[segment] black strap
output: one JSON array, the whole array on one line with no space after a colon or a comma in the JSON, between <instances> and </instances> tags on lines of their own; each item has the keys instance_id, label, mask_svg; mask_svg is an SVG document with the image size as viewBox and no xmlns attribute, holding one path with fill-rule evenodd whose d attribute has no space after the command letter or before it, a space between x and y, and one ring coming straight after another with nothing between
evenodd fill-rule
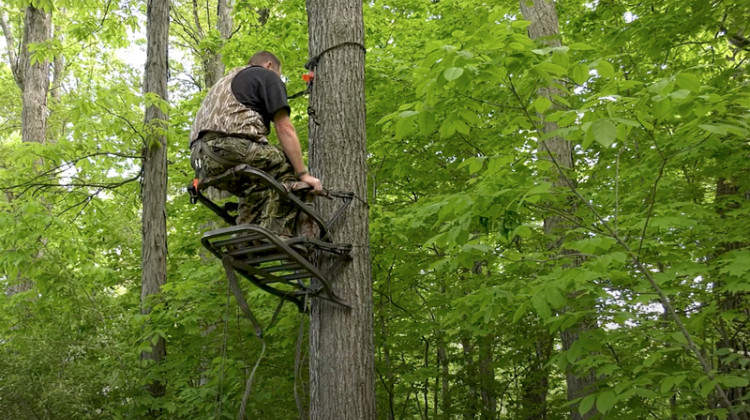
<instances>
[{"instance_id":1,"label":"black strap","mask_svg":"<svg viewBox=\"0 0 750 420\"><path fill-rule=\"evenodd\" d=\"M240 308L253 325L257 337L262 340L263 338L263 330L261 325L250 309L248 304L243 295L240 287L233 267L230 261L231 257L227 256L222 259L222 263L226 273L230 290L231 290L235 297Z\"/></svg>"},{"instance_id":2,"label":"black strap","mask_svg":"<svg viewBox=\"0 0 750 420\"><path fill-rule=\"evenodd\" d=\"M305 69L311 70L316 67L320 59L325 54L337 48L348 45L358 46L364 51L366 52L366 49L364 45L358 42L354 41L347 41L335 45L325 49L310 59L305 65Z\"/></svg>"},{"instance_id":3,"label":"black strap","mask_svg":"<svg viewBox=\"0 0 750 420\"><path fill-rule=\"evenodd\" d=\"M212 150L210 146L202 139L198 139L194 147L196 147L199 154L203 154L214 160L218 163L225 166L229 167L233 167L238 165L242 163L242 162L230 160L220 156Z\"/></svg>"},{"instance_id":4,"label":"black strap","mask_svg":"<svg viewBox=\"0 0 750 420\"><path fill-rule=\"evenodd\" d=\"M332 50L341 47L341 46L352 45L360 47L362 50L366 52L365 46L358 42L351 41L347 41L335 45L331 47L325 49L321 52L310 59L304 66L308 70L312 70L317 67L318 62L323 55ZM287 99L290 100L310 93L312 84L314 79L307 83L307 87L303 90L296 93L288 97ZM308 114L312 114L309 111L308 109Z\"/></svg>"}]
</instances>

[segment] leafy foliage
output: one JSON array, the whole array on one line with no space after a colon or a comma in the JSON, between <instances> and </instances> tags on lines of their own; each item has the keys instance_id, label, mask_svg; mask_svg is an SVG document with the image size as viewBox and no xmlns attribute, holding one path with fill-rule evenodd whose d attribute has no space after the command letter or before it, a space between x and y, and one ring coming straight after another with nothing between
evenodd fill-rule
<instances>
[{"instance_id":1,"label":"leafy foliage","mask_svg":"<svg viewBox=\"0 0 750 420\"><path fill-rule=\"evenodd\" d=\"M637 3L572 1L556 3L563 46L551 48L528 38L517 2L375 0L365 4L367 78L370 228L374 275L378 413L383 418L528 417L541 376L549 381L544 397L548 418L566 418L573 402L581 415L594 408L605 418L727 417L715 394L717 384L728 393L737 413L748 413L748 293L750 289L748 133L750 129L746 1ZM202 67L208 56L220 50L227 68L242 65L255 50L269 49L281 56L290 94L305 88L299 77L308 54L304 3L295 0L279 2L235 2L233 37L222 41L215 28L215 8L174 1L169 110L169 281L151 315L139 316L139 157L144 143L140 70L121 60L117 49L137 48L144 6L139 3L48 2L58 28L53 41L32 48L36 57L66 59L61 101L50 103L49 144L20 143L21 99L7 64L0 66L0 183L7 196L0 204L4 232L0 236L0 281L7 292L0 299L0 411L16 418L137 418L156 408L170 418L234 417L260 346L227 290L221 266L202 251L198 240L212 216L207 210L190 205L183 191L191 175L185 138L205 90ZM304 393L305 374L295 380L294 363L301 316L286 306L266 333L270 345L249 403L252 418L295 418L295 389ZM573 145L575 191L552 185L559 169L539 151L544 132L540 115ZM167 359L159 368L140 364L139 339L155 334L167 338ZM713 380L705 374L647 277L666 294L690 337L710 364ZM565 374L595 372L597 389L569 402ZM247 298L265 326L271 322L277 301L246 284ZM24 5L2 6L16 39L21 39ZM559 333L593 319L593 325L563 352ZM157 377L167 383L167 395L158 401L147 396L142 386ZM292 101L295 124L305 139L305 102ZM571 227L560 236L545 232L545 220L566 219ZM538 91L552 84L558 92L549 99ZM196 38L195 18L205 31Z\"/></svg>"}]
</instances>

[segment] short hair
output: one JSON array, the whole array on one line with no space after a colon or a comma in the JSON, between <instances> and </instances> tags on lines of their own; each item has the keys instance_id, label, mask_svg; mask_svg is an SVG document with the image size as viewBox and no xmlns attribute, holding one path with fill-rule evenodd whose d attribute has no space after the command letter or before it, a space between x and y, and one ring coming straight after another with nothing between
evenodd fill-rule
<instances>
[{"instance_id":1,"label":"short hair","mask_svg":"<svg viewBox=\"0 0 750 420\"><path fill-rule=\"evenodd\" d=\"M269 61L270 61L275 68L280 68L281 64L280 60L272 53L268 51L261 51L254 54L249 60L248 65L256 65L260 66L264 64Z\"/></svg>"}]
</instances>

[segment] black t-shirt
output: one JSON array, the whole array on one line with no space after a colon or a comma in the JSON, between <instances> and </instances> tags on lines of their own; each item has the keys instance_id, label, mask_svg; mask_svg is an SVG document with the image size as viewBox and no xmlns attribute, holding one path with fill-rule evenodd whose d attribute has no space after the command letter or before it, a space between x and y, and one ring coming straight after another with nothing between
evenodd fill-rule
<instances>
[{"instance_id":1,"label":"black t-shirt","mask_svg":"<svg viewBox=\"0 0 750 420\"><path fill-rule=\"evenodd\" d=\"M286 109L290 113L290 108L287 101L287 95L286 88L283 82L277 74L265 68L253 66L239 72L232 81L231 88L236 99L241 103L257 112L262 116L265 126L270 129L270 124L275 114L282 109Z\"/></svg>"}]
</instances>

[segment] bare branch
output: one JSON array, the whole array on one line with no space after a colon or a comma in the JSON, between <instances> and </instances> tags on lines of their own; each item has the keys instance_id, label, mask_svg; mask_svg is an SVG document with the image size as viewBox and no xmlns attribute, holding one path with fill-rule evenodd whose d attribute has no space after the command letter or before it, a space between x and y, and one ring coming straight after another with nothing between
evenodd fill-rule
<instances>
[{"instance_id":1,"label":"bare branch","mask_svg":"<svg viewBox=\"0 0 750 420\"><path fill-rule=\"evenodd\" d=\"M9 59L9 64L16 83L19 88L23 91L23 79L20 70L18 58L15 50L17 46L11 30L7 22L7 19L4 11L0 15L0 25L2 28L6 41L6 46Z\"/></svg>"}]
</instances>

